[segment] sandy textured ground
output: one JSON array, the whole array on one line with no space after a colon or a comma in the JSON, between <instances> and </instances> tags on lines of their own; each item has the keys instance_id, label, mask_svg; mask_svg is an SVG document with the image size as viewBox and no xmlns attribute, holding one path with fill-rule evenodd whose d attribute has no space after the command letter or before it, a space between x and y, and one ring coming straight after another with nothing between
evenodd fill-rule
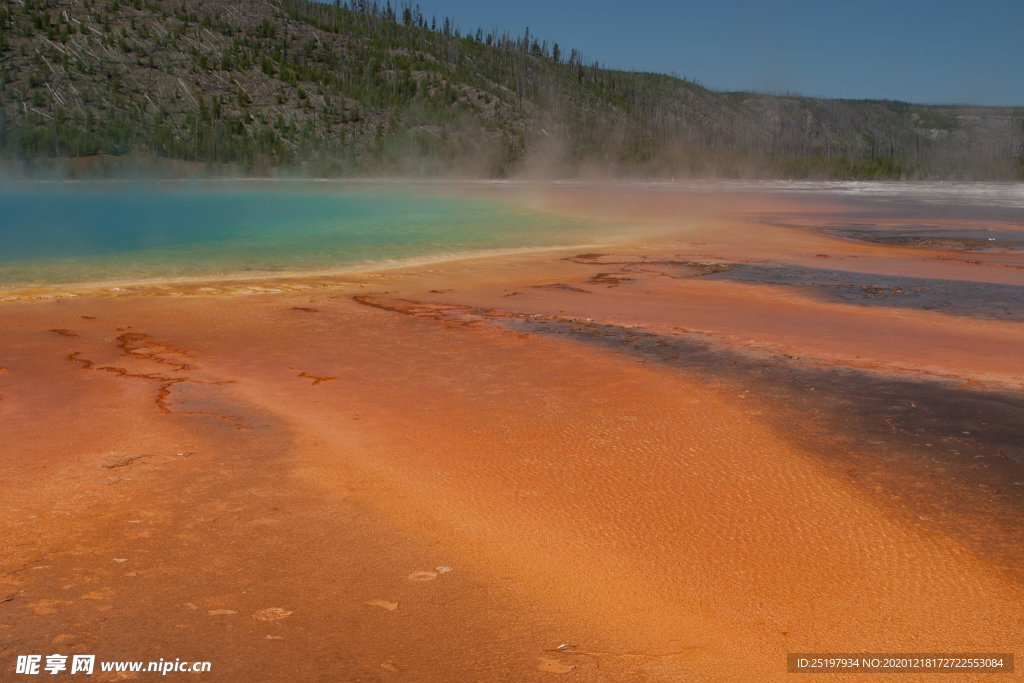
<instances>
[{"instance_id":1,"label":"sandy textured ground","mask_svg":"<svg viewBox=\"0 0 1024 683\"><path fill-rule=\"evenodd\" d=\"M799 288L693 277L670 263L778 263L1024 286L1021 252L969 254L859 243L801 229L809 215L843 215L850 207L748 199L727 204L587 193L577 189L532 200L548 209L636 216L648 236L582 259L576 252L498 257L347 277L138 288L0 303L0 487L4 492L0 646L11 679L17 654L90 653L102 660L207 659L213 667L203 680L318 681L764 681L785 679L786 652L1019 652L1024 631L1020 526L1023 466L984 439L995 426L978 420L975 435L904 407L887 414L869 387L895 381L965 401L997 400L1014 415L1024 383L1022 322L826 301ZM858 395L813 390L815 378L860 386ZM932 675L887 675L888 680L944 680ZM1016 438L1012 419L1001 417L1007 443ZM98 681L133 677L96 672Z\"/></svg>"}]
</instances>

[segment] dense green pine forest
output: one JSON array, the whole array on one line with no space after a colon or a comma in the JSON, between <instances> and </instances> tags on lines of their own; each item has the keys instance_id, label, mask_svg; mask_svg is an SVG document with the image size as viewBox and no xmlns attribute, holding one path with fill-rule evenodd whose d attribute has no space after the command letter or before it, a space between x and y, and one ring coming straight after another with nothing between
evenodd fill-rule
<instances>
[{"instance_id":1,"label":"dense green pine forest","mask_svg":"<svg viewBox=\"0 0 1024 683\"><path fill-rule=\"evenodd\" d=\"M920 105L891 101L860 101L716 91L674 76L609 70L574 50L531 34L462 29L449 17L426 16L418 6L368 3L364 0L326 4L301 0L4 0L0 4L0 156L10 170L85 175L143 169L172 174L210 173L327 175L599 176L1024 179L1024 109Z\"/></svg>"}]
</instances>

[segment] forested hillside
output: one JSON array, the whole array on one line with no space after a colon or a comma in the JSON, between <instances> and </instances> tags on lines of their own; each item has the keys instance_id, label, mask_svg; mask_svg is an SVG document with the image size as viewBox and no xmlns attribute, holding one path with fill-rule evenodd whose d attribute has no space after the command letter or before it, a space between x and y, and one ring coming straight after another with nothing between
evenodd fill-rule
<instances>
[{"instance_id":1,"label":"forested hillside","mask_svg":"<svg viewBox=\"0 0 1024 683\"><path fill-rule=\"evenodd\" d=\"M425 17L418 6L369 4L362 0L332 5L296 0L2 0L0 14L0 156L21 169L61 169L73 173L145 167L172 172L302 173L319 175L446 174L498 177L521 173L674 176L699 175L784 177L941 178L1023 178L1024 110L918 105L888 101L855 101L711 91L695 83L663 75L608 70L574 51L531 35L457 30L451 18Z\"/></svg>"}]
</instances>

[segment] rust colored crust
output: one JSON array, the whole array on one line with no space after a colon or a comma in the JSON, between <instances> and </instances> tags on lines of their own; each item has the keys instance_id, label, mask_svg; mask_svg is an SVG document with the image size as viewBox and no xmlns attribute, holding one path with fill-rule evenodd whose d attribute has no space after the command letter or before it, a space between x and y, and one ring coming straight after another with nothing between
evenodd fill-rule
<instances>
[{"instance_id":1,"label":"rust colored crust","mask_svg":"<svg viewBox=\"0 0 1024 683\"><path fill-rule=\"evenodd\" d=\"M302 372L297 376L305 378L313 379L312 385L314 386L323 382L332 381L337 379L337 377L324 377L311 375L304 372Z\"/></svg>"},{"instance_id":2,"label":"rust colored crust","mask_svg":"<svg viewBox=\"0 0 1024 683\"><path fill-rule=\"evenodd\" d=\"M97 367L94 361L81 357L81 352L75 352L66 357L68 361L82 363L82 369L113 373L123 378L139 379L160 382L154 402L161 412L189 415L206 415L235 423L240 427L245 426L245 420L237 416L208 411L174 410L170 400L173 389L176 385L185 383L196 384L204 383L189 376L173 376L166 374L132 372L123 367L109 366ZM166 356L179 356L183 358L195 358L188 352L154 340L146 333L126 332L116 337L117 347L123 351L121 355L140 360L170 366L172 372L189 372L192 368L190 364L178 361ZM223 384L234 381L210 383Z\"/></svg>"}]
</instances>

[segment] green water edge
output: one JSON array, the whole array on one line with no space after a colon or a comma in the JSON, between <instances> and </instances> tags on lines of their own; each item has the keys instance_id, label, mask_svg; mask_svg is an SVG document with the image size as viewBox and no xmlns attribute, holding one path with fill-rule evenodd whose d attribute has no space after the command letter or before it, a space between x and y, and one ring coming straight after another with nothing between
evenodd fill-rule
<instances>
[{"instance_id":1,"label":"green water edge","mask_svg":"<svg viewBox=\"0 0 1024 683\"><path fill-rule=\"evenodd\" d=\"M623 223L524 210L510 202L475 197L439 195L436 191L298 183L240 181L196 184L44 184L0 187L0 290L14 290L79 284L300 274L384 266L402 260L427 261L477 252L538 249L604 242L623 232Z\"/></svg>"}]
</instances>

